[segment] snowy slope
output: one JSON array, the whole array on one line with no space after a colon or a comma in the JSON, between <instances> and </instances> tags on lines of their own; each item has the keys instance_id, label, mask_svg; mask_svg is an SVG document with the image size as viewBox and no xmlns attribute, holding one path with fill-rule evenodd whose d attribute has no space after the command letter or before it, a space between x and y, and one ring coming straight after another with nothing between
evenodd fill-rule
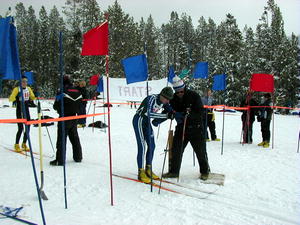
<instances>
[{"instance_id":1,"label":"snowy slope","mask_svg":"<svg viewBox=\"0 0 300 225\"><path fill-rule=\"evenodd\" d=\"M113 177L114 195L114 206L110 206L108 138L106 133L96 128L93 133L92 128L78 129L83 149L83 162L79 164L73 163L71 144L67 143L67 162L66 167L67 181L68 209L64 209L63 167L53 167L48 164L52 160L53 153L46 130L43 127L43 138L45 183L44 190L49 199L43 203L47 224L56 225L78 225L87 224L91 225L108 224L118 225L123 224L151 225L164 224L195 224L204 225L223 224L242 225L253 224L274 224L279 225L300 224L300 180L299 174L300 166L299 159L300 153L296 154L299 128L299 117L275 115L275 148L264 149L256 146L261 140L260 123L254 122L254 144L241 146L240 142L241 126L240 113L227 113L225 119L224 154L221 156L221 142L207 142L207 149L210 166L212 171L226 174L225 186L202 184L198 179L198 166L193 167L193 157L190 145L185 149L181 173L180 183L215 193L211 194L171 186L163 185L199 197L195 198L163 191L159 196L157 188L151 194L150 186ZM1 179L0 184L0 205L15 207L24 206L19 216L42 225L30 158L7 150L13 147L17 125L13 124L0 124L0 157L2 161L0 168ZM124 105L119 107L115 106L111 109L111 125L113 160L113 172L117 174L135 177L137 172L136 157L137 148L131 121L136 110ZM169 121L161 126L156 144L156 150L153 163L154 172L161 173ZM15 118L15 109L0 107L0 119ZM38 129L31 126L31 138L34 151L38 151ZM216 112L217 135L221 138L222 112ZM52 102L42 101L42 108L52 110L43 114L58 117L52 109ZM54 146L56 141L56 124L48 127ZM0 224L20 224L9 219L0 219ZM9 104L7 99L0 99L0 105ZM31 117L36 118L36 109L31 109ZM35 160L39 178L39 160ZM103 108L96 107L96 112L103 112ZM95 119L105 121L102 116ZM92 122L92 118L88 118L88 123Z\"/></svg>"}]
</instances>

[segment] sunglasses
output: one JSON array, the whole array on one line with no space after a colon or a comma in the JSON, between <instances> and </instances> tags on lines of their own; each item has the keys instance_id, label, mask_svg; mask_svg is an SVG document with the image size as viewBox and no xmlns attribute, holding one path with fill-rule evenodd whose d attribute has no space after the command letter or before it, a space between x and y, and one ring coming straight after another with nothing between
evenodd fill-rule
<instances>
[{"instance_id":1,"label":"sunglasses","mask_svg":"<svg viewBox=\"0 0 300 225\"><path fill-rule=\"evenodd\" d=\"M185 92L183 91L179 91L175 92L177 94L181 94Z\"/></svg>"}]
</instances>

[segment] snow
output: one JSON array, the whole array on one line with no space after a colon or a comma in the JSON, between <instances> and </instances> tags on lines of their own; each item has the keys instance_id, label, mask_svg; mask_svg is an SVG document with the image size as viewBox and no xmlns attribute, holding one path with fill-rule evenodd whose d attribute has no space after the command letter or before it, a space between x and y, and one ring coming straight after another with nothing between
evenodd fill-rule
<instances>
[{"instance_id":1,"label":"snow","mask_svg":"<svg viewBox=\"0 0 300 225\"><path fill-rule=\"evenodd\" d=\"M275 115L274 149L270 148L266 149L256 146L261 140L260 123L254 122L253 144L243 146L239 143L241 131L240 113L225 113L224 152L221 156L221 142L207 142L207 149L210 166L213 172L224 173L226 177L224 186L220 186L201 183L198 178L198 166L193 166L192 147L188 145L184 154L179 183L185 184L201 190L214 191L213 195L163 184L163 186L194 195L204 199L195 198L168 192L163 190L158 195L158 189L154 188L151 194L149 185L142 184L113 177L114 199L114 206L110 206L110 192L108 138L108 133L93 128L78 129L83 150L83 163L73 163L71 143L67 142L67 160L66 165L68 210L64 206L63 167L54 167L49 165L49 161L53 160L53 153L45 127L43 127L43 142L45 183L44 190L49 200L43 201L43 205L47 224L56 225L64 225L135 224L139 225L176 224L218 225L257 224L280 225L299 224L300 218L300 181L299 177L300 163L297 146L299 127L299 117L293 116ZM0 157L3 161L0 165L1 176L0 187L1 191L0 200L0 205L15 207L25 206L19 214L21 218L40 224L42 223L33 175L30 157L8 151L6 148L13 148L17 126L13 124L0 124ZM137 148L131 120L136 110L125 105L117 106L111 107L111 127L113 159L113 173L128 176L135 178L137 171L136 156ZM152 166L157 174L161 173L169 121L161 125L158 139L156 139L156 150ZM10 107L0 107L1 119L15 118L15 109ZM38 152L38 128L31 126L31 137L33 150ZM58 117L52 108L53 101L42 101L42 108L51 110L50 112L44 111L44 115ZM222 112L216 112L216 119L217 135L221 139L222 129ZM54 146L56 142L56 124L48 127ZM0 224L10 225L21 223L8 219L0 219ZM40 181L39 160L35 160L39 183ZM0 99L0 106L11 104L7 99ZM31 108L31 118L37 118L36 108ZM96 112L103 112L103 108L96 107ZM95 119L105 121L102 116ZM88 118L88 123L92 122L92 118ZM155 127L155 135L159 131Z\"/></svg>"}]
</instances>

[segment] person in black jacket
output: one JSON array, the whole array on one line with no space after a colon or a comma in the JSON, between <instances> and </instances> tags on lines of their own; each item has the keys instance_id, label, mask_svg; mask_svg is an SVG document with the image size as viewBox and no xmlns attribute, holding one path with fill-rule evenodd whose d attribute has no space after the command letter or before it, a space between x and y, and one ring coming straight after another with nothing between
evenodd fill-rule
<instances>
[{"instance_id":1,"label":"person in black jacket","mask_svg":"<svg viewBox=\"0 0 300 225\"><path fill-rule=\"evenodd\" d=\"M177 116L175 118L177 125L175 130L175 134L173 139L172 150L171 148L172 153L171 168L169 172L163 175L163 177L168 178L174 178L178 177L181 165L183 152L189 141L197 157L200 169L201 174L200 179L204 180L208 179L209 174L210 170L207 155L206 148L206 144L203 124L204 114L204 110L202 102L199 94L193 91L186 88L183 82L179 77L175 76L173 80L173 88L175 92L173 99L170 102L172 109L176 111ZM186 126L184 131L184 123L186 117ZM180 117L178 113L181 113L182 116ZM182 139L184 134L184 140Z\"/></svg>"},{"instance_id":2,"label":"person in black jacket","mask_svg":"<svg viewBox=\"0 0 300 225\"><path fill-rule=\"evenodd\" d=\"M86 86L86 82L82 80L82 81L79 82L79 88L78 88L82 96L82 99L80 103L79 110L79 115L86 115L86 108L88 96ZM81 128L86 126L86 118L81 118L83 119L78 119L78 128Z\"/></svg>"},{"instance_id":3,"label":"person in black jacket","mask_svg":"<svg viewBox=\"0 0 300 225\"><path fill-rule=\"evenodd\" d=\"M258 113L258 121L261 122L261 127L262 137L263 141L257 145L260 146L264 146L262 147L267 148L269 147L270 139L270 124L272 117L273 110L271 107L272 103L271 101L271 97L270 93L266 93L263 95L263 99L261 104L259 105L265 107L261 107Z\"/></svg>"},{"instance_id":4,"label":"person in black jacket","mask_svg":"<svg viewBox=\"0 0 300 225\"><path fill-rule=\"evenodd\" d=\"M242 100L241 103L240 107L246 107L250 106L250 109L248 110L243 110L243 112L241 118L242 122L243 142L244 143L252 144L253 141L252 136L253 124L255 120L255 116L257 113L257 108L251 108L251 106L258 106L258 104L253 97L253 93L255 92L249 90L245 99Z\"/></svg>"},{"instance_id":5,"label":"person in black jacket","mask_svg":"<svg viewBox=\"0 0 300 225\"><path fill-rule=\"evenodd\" d=\"M56 147L57 149L56 155L56 159L50 162L50 165L56 166L59 165L59 166L63 165L65 161L64 162L63 147L66 151L66 141L67 136L68 136L73 148L73 158L75 162L81 162L82 158L82 150L77 130L77 120L66 120L64 122L65 128L64 126L65 135L66 136L62 137L62 122L58 122L57 139ZM61 118L62 114L61 109L61 100L63 97L64 105L64 117L75 116L79 111L79 105L81 101L82 97L81 93L77 88L73 87L71 81L66 75L64 78L64 87L63 96L57 95L53 107L59 114ZM65 143L65 147L61 144L64 137Z\"/></svg>"}]
</instances>

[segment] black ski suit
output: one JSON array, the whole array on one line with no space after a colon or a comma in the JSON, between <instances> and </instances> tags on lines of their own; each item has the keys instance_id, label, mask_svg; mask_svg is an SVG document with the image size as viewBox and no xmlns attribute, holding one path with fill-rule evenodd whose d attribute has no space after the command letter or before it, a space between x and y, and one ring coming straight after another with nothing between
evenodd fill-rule
<instances>
[{"instance_id":1,"label":"black ski suit","mask_svg":"<svg viewBox=\"0 0 300 225\"><path fill-rule=\"evenodd\" d=\"M255 120L255 116L257 113L257 108L250 108L250 110L243 110L243 113L241 117L242 123L243 141L243 143L252 143L253 141L252 137L253 131L253 124ZM258 106L258 103L253 99L249 96L246 99L242 100L240 107L254 106Z\"/></svg>"},{"instance_id":2,"label":"black ski suit","mask_svg":"<svg viewBox=\"0 0 300 225\"><path fill-rule=\"evenodd\" d=\"M269 106L271 106L271 99L269 98L259 105L268 107L261 107L258 113L258 119L261 123L261 126L262 138L264 142L270 142L270 124L272 117L273 109Z\"/></svg>"},{"instance_id":3,"label":"black ski suit","mask_svg":"<svg viewBox=\"0 0 300 225\"><path fill-rule=\"evenodd\" d=\"M82 99L80 91L76 88L72 86L65 86L63 95L64 105L64 117L71 116L75 116L79 111L79 105ZM64 136L65 142L65 150L66 148L66 137L68 136L73 148L73 159L77 162L81 162L82 158L82 150L77 130L77 120L64 120L65 126L65 138ZM56 159L59 164L63 164L63 158L62 131L62 122L58 122L57 141L56 146L57 150L56 155ZM58 95L56 98L53 108L59 113L61 118L61 97Z\"/></svg>"},{"instance_id":4,"label":"black ski suit","mask_svg":"<svg viewBox=\"0 0 300 225\"><path fill-rule=\"evenodd\" d=\"M186 114L189 107L190 111L187 116L186 126L184 134L183 150L182 147L182 139L184 123L184 118L180 119L181 120L176 119L177 123L173 140L172 150L172 156L170 173L179 174L180 169L182 160L182 156L186 145L190 142L194 151L196 154L201 174L207 174L210 170L207 157L205 136L203 124L204 110L202 102L199 94L186 88L182 99L175 94L173 99L170 102L171 107L177 112L182 112L180 113Z\"/></svg>"}]
</instances>

